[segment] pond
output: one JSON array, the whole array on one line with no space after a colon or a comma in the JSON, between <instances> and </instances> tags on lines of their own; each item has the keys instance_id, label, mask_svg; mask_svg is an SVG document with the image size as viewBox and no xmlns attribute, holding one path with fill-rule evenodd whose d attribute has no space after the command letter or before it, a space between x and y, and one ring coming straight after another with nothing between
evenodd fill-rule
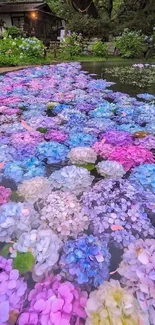
<instances>
[{"instance_id":1,"label":"pond","mask_svg":"<svg viewBox=\"0 0 155 325\"><path fill-rule=\"evenodd\" d=\"M81 64L74 62L47 66L28 68L0 76L0 246L0 325L97 325L101 324L112 325L154 325L155 301L155 269L154 265L155 251L155 113L155 92L152 85L143 88L136 85L119 82L119 78L108 73L107 69L113 69L117 64L106 62L86 62ZM143 67L143 75L148 67ZM153 67L149 68L152 76Z\"/></svg>"}]
</instances>

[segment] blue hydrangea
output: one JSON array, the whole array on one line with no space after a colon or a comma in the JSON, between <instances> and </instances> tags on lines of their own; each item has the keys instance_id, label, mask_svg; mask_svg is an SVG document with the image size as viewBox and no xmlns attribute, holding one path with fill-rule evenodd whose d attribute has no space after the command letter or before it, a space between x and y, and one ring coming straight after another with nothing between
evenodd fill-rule
<instances>
[{"instance_id":1,"label":"blue hydrangea","mask_svg":"<svg viewBox=\"0 0 155 325\"><path fill-rule=\"evenodd\" d=\"M67 145L68 144L70 148L79 147L91 147L97 140L95 136L87 133L81 132L80 133L76 132L75 133L71 133L67 141Z\"/></svg>"},{"instance_id":2,"label":"blue hydrangea","mask_svg":"<svg viewBox=\"0 0 155 325\"><path fill-rule=\"evenodd\" d=\"M130 180L131 181L135 183L135 185L140 186L141 186L147 191L149 190L155 194L155 164L143 164L133 169L131 173L129 178Z\"/></svg>"},{"instance_id":3,"label":"blue hydrangea","mask_svg":"<svg viewBox=\"0 0 155 325\"><path fill-rule=\"evenodd\" d=\"M38 145L36 148L37 153L36 154L40 161L41 160L47 160L48 165L49 164L52 164L64 162L67 158L68 152L69 154L69 150L65 145L58 143L60 142L53 142L55 141L48 142L44 141L39 144Z\"/></svg>"},{"instance_id":4,"label":"blue hydrangea","mask_svg":"<svg viewBox=\"0 0 155 325\"><path fill-rule=\"evenodd\" d=\"M109 276L109 270L110 260L111 256L108 250L107 245L104 241L100 241L98 238L91 235L84 235L75 240L71 240L65 243L63 247L63 253L61 258L60 263L62 270L65 274L69 274L75 280L80 284L87 284L93 285L96 287L104 282L104 280L107 280Z\"/></svg>"}]
</instances>

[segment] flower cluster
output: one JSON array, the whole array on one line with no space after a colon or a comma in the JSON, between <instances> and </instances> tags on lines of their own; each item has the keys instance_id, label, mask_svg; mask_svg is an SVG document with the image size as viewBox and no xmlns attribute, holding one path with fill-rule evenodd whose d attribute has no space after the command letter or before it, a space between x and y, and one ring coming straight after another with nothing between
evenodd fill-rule
<instances>
[{"instance_id":1,"label":"flower cluster","mask_svg":"<svg viewBox=\"0 0 155 325\"><path fill-rule=\"evenodd\" d=\"M63 273L68 274L75 280L80 284L88 283L93 285L96 287L109 277L109 267L111 254L108 251L106 243L98 240L98 238L91 235L84 235L75 240L71 240L65 243L63 247L63 251L62 256L60 262L61 268Z\"/></svg>"},{"instance_id":2,"label":"flower cluster","mask_svg":"<svg viewBox=\"0 0 155 325\"><path fill-rule=\"evenodd\" d=\"M103 324L110 325L117 324L124 325L122 324L131 325L148 325L149 321L146 312L146 314L142 312L139 306L138 302L130 291L121 287L119 281L114 280L110 280L110 282L105 282L96 290L90 293L89 297L87 301L86 310L88 317L86 321L86 325L98 325Z\"/></svg>"},{"instance_id":3,"label":"flower cluster","mask_svg":"<svg viewBox=\"0 0 155 325\"><path fill-rule=\"evenodd\" d=\"M11 135L10 140L13 146L19 146L17 147L28 144L34 145L41 141L43 141L43 136L40 132L34 131L30 131L32 132L25 131L27 132L18 132Z\"/></svg>"},{"instance_id":4,"label":"flower cluster","mask_svg":"<svg viewBox=\"0 0 155 325\"><path fill-rule=\"evenodd\" d=\"M57 191L51 193L46 199L41 202L40 206L44 206L40 209L41 219L46 224L54 231L64 240L71 236L75 238L86 229L88 228L88 217L83 214L80 203L75 195L65 192Z\"/></svg>"},{"instance_id":5,"label":"flower cluster","mask_svg":"<svg viewBox=\"0 0 155 325\"><path fill-rule=\"evenodd\" d=\"M46 278L44 282L40 282L36 284L34 289L30 293L28 298L29 302L29 306L27 310L20 315L18 323L20 325L24 325L31 324L35 325L52 324L72 325L76 324L83 325L86 318L85 308L87 300L87 293L79 288L76 288L70 281L63 282L58 274L56 277L51 276L48 278Z\"/></svg>"},{"instance_id":6,"label":"flower cluster","mask_svg":"<svg viewBox=\"0 0 155 325\"><path fill-rule=\"evenodd\" d=\"M10 316L13 312L18 318L18 315L23 307L24 302L26 298L27 290L27 285L24 279L25 278L20 277L19 272L18 270L12 268L12 260L10 259L8 260L0 256L0 271L1 269L0 278L0 308L1 306L0 313L0 324L2 325L6 325L10 324L9 320Z\"/></svg>"},{"instance_id":7,"label":"flower cluster","mask_svg":"<svg viewBox=\"0 0 155 325\"><path fill-rule=\"evenodd\" d=\"M72 148L68 155L68 157L73 164L78 164L83 165L81 164L95 163L96 159L97 159L97 155L95 151L92 148L88 147L75 147L77 148Z\"/></svg>"},{"instance_id":8,"label":"flower cluster","mask_svg":"<svg viewBox=\"0 0 155 325\"><path fill-rule=\"evenodd\" d=\"M79 195L81 194L90 187L94 178L87 169L81 167L77 167L73 165L74 166L67 166L57 171L53 172L49 178L50 183L52 188L59 189L60 189L66 192L67 191L74 193L75 195Z\"/></svg>"},{"instance_id":9,"label":"flower cluster","mask_svg":"<svg viewBox=\"0 0 155 325\"><path fill-rule=\"evenodd\" d=\"M146 206L146 202L143 203L143 194L139 191L132 185L126 180L103 180L94 185L94 187L83 195L82 199L83 201L84 213L90 217L91 223L91 227L95 235L101 235L104 239L105 233L107 239L112 241L115 245L120 247L125 246L129 244L130 240L133 241L137 238L141 237L146 238L155 234L155 230L150 221L145 210Z\"/></svg>"},{"instance_id":10,"label":"flower cluster","mask_svg":"<svg viewBox=\"0 0 155 325\"><path fill-rule=\"evenodd\" d=\"M154 149L155 149L155 136L149 135L143 138L139 138L135 139L134 143L135 145L143 147L149 150Z\"/></svg>"},{"instance_id":11,"label":"flower cluster","mask_svg":"<svg viewBox=\"0 0 155 325\"><path fill-rule=\"evenodd\" d=\"M107 159L112 152L113 152L114 148L111 144L105 144L105 140L104 139L99 142L96 142L93 146L93 150L100 156L105 159L106 157Z\"/></svg>"},{"instance_id":12,"label":"flower cluster","mask_svg":"<svg viewBox=\"0 0 155 325\"><path fill-rule=\"evenodd\" d=\"M126 171L130 170L131 168L141 164L154 162L153 154L151 152L144 148L139 146L116 146L113 151L109 154L108 158L109 160L113 160L118 162L121 163Z\"/></svg>"},{"instance_id":13,"label":"flower cluster","mask_svg":"<svg viewBox=\"0 0 155 325\"><path fill-rule=\"evenodd\" d=\"M68 136L64 131L56 130L49 130L45 135L45 139L48 140L56 141L62 143L66 142L64 141L67 140Z\"/></svg>"},{"instance_id":14,"label":"flower cluster","mask_svg":"<svg viewBox=\"0 0 155 325\"><path fill-rule=\"evenodd\" d=\"M1 205L8 202L9 200L9 198L11 194L11 189L7 188L3 187L5 186L0 186L0 205Z\"/></svg>"},{"instance_id":15,"label":"flower cluster","mask_svg":"<svg viewBox=\"0 0 155 325\"><path fill-rule=\"evenodd\" d=\"M20 235L17 241L13 246L14 251L13 256L16 256L16 251L22 252L26 252L31 251L31 252L35 258L35 265L33 271L34 275L38 277L43 275L44 273L52 270L52 268L58 260L59 256L59 251L61 244L61 242L57 235L50 229L42 229L38 228L37 230L32 230L29 232L25 232Z\"/></svg>"},{"instance_id":16,"label":"flower cluster","mask_svg":"<svg viewBox=\"0 0 155 325\"><path fill-rule=\"evenodd\" d=\"M44 176L45 172L45 168L44 166L37 158L33 157L32 158L26 159L22 161L15 161L8 163L4 166L4 177L10 179L14 180L16 183L21 182L26 179L29 179L33 177L40 176Z\"/></svg>"},{"instance_id":17,"label":"flower cluster","mask_svg":"<svg viewBox=\"0 0 155 325\"><path fill-rule=\"evenodd\" d=\"M139 166L133 169L131 173L129 178L131 182L135 183L138 187L141 186L147 191L151 191L151 192L155 193L155 165L153 164L145 164L140 166Z\"/></svg>"},{"instance_id":18,"label":"flower cluster","mask_svg":"<svg viewBox=\"0 0 155 325\"><path fill-rule=\"evenodd\" d=\"M110 130L100 135L100 139L104 139L107 141L105 142L114 146L127 146L133 143L133 140L131 134L128 132L124 131Z\"/></svg>"},{"instance_id":19,"label":"flower cluster","mask_svg":"<svg viewBox=\"0 0 155 325\"><path fill-rule=\"evenodd\" d=\"M37 228L39 224L39 217L37 213L34 209L32 205L28 203L20 203L8 202L10 203L3 204L0 208L0 240L3 242L8 242L12 239L18 238L18 236L22 233L26 231L29 231L34 228Z\"/></svg>"},{"instance_id":20,"label":"flower cluster","mask_svg":"<svg viewBox=\"0 0 155 325\"><path fill-rule=\"evenodd\" d=\"M148 239L144 240L140 239L135 242L129 245L128 249L124 252L122 261L119 266L118 271L121 276L122 276L121 281L124 284L134 293L136 293L138 299L141 307L144 311L148 311L150 315L150 323L153 324L154 320L154 315L155 295L155 278L154 267L155 245L155 239Z\"/></svg>"},{"instance_id":21,"label":"flower cluster","mask_svg":"<svg viewBox=\"0 0 155 325\"><path fill-rule=\"evenodd\" d=\"M125 174L126 173L123 167L120 163L114 161L110 161L106 160L108 161L103 161L98 163L96 167L98 173L105 177L110 178L115 178L113 179L122 178Z\"/></svg>"},{"instance_id":22,"label":"flower cluster","mask_svg":"<svg viewBox=\"0 0 155 325\"><path fill-rule=\"evenodd\" d=\"M63 162L66 160L68 153L68 149L65 145L61 144L58 142L50 141L52 142L41 142L37 147L37 156L41 161L46 160L48 164L51 164Z\"/></svg>"},{"instance_id":23,"label":"flower cluster","mask_svg":"<svg viewBox=\"0 0 155 325\"><path fill-rule=\"evenodd\" d=\"M88 147L92 146L95 142L96 141L96 137L91 135L91 134L86 133L82 132L79 133L77 132L73 133L71 133L67 141L67 145L68 144L70 148L81 147Z\"/></svg>"},{"instance_id":24,"label":"flower cluster","mask_svg":"<svg viewBox=\"0 0 155 325\"><path fill-rule=\"evenodd\" d=\"M38 176L24 181L18 186L18 195L24 197L26 201L36 202L39 199L46 197L50 193L51 189L48 179L42 176Z\"/></svg>"}]
</instances>

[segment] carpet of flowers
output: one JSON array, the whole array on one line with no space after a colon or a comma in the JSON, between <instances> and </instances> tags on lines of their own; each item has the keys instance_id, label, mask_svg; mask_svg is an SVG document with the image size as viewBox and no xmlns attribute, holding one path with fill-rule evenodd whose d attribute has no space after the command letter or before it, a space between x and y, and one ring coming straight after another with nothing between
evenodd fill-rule
<instances>
[{"instance_id":1,"label":"carpet of flowers","mask_svg":"<svg viewBox=\"0 0 155 325\"><path fill-rule=\"evenodd\" d=\"M0 325L155 325L155 113L155 96L146 93L131 97L127 94L113 91L110 87L114 84L101 79L95 79L81 68L80 64L75 62L39 67L32 67L0 76L0 243Z\"/></svg>"}]
</instances>

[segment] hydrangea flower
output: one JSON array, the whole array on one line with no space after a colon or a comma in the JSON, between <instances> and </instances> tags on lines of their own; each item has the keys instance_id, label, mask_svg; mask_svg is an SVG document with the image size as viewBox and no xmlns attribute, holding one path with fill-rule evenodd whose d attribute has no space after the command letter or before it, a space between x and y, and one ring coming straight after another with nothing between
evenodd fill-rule
<instances>
[{"instance_id":1,"label":"hydrangea flower","mask_svg":"<svg viewBox=\"0 0 155 325\"><path fill-rule=\"evenodd\" d=\"M109 144L105 144L105 140L104 139L99 142L95 142L95 143L92 148L93 148L93 149L97 154L103 158L108 158L109 156L113 151L114 150L114 146L113 146Z\"/></svg>"},{"instance_id":2,"label":"hydrangea flower","mask_svg":"<svg viewBox=\"0 0 155 325\"><path fill-rule=\"evenodd\" d=\"M6 144L2 144L4 145L0 145L0 162L4 162L13 161L15 158L16 160L17 154L16 149Z\"/></svg>"},{"instance_id":3,"label":"hydrangea flower","mask_svg":"<svg viewBox=\"0 0 155 325\"><path fill-rule=\"evenodd\" d=\"M33 157L32 158L26 159L22 161L15 161L8 163L5 164L4 168L4 172L3 176L6 178L14 180L16 183L21 182L26 179L29 179L33 177L40 176L44 176L45 172L45 168L44 166L37 158Z\"/></svg>"},{"instance_id":4,"label":"hydrangea flower","mask_svg":"<svg viewBox=\"0 0 155 325\"><path fill-rule=\"evenodd\" d=\"M69 191L75 194L75 195L79 195L81 194L91 186L92 182L95 178L89 174L91 173L86 169L81 167L80 168L73 165L74 166L68 166L64 167L59 170L53 172L49 178L50 183L52 188L64 190L62 191Z\"/></svg>"},{"instance_id":5,"label":"hydrangea flower","mask_svg":"<svg viewBox=\"0 0 155 325\"><path fill-rule=\"evenodd\" d=\"M12 256L16 256L16 251L22 252L26 252L31 251L31 252L35 258L35 263L34 267L33 272L37 277L41 276L47 272L52 270L52 268L58 260L59 256L59 250L61 246L61 242L57 235L50 229L42 229L38 228L37 230L32 230L29 232L25 232L21 234L17 241L13 246L14 251Z\"/></svg>"},{"instance_id":6,"label":"hydrangea flower","mask_svg":"<svg viewBox=\"0 0 155 325\"><path fill-rule=\"evenodd\" d=\"M0 241L3 242L8 242L13 239L17 238L20 234L26 231L30 231L30 230L38 227L39 223L39 216L31 204L27 203L20 203L8 202L10 203L3 204L0 208Z\"/></svg>"},{"instance_id":7,"label":"hydrangea flower","mask_svg":"<svg viewBox=\"0 0 155 325\"><path fill-rule=\"evenodd\" d=\"M63 282L58 274L56 277L51 276L48 278L46 278L44 282L40 282L36 284L34 289L30 293L28 298L29 302L29 306L20 316L18 322L19 325L28 325L26 324L40 325L49 324L54 325L58 324L67 325L84 325L86 317L85 309L87 298L87 293L79 288L76 288L70 281Z\"/></svg>"},{"instance_id":8,"label":"hydrangea flower","mask_svg":"<svg viewBox=\"0 0 155 325\"><path fill-rule=\"evenodd\" d=\"M122 164L122 165L126 171L130 170L131 168L141 164L154 162L153 154L151 152L144 148L139 146L116 146L113 151L109 154L108 159L116 161Z\"/></svg>"},{"instance_id":9,"label":"hydrangea flower","mask_svg":"<svg viewBox=\"0 0 155 325\"><path fill-rule=\"evenodd\" d=\"M59 163L65 161L67 157L69 149L64 145L57 142L52 141L50 142L41 142L37 147L37 157L41 160L47 160L47 163L50 164Z\"/></svg>"},{"instance_id":10,"label":"hydrangea flower","mask_svg":"<svg viewBox=\"0 0 155 325\"><path fill-rule=\"evenodd\" d=\"M43 141L43 136L40 132L36 131L30 131L32 132L25 131L27 132L18 132L11 135L10 140L13 146L20 146L28 144L35 145L39 142Z\"/></svg>"},{"instance_id":11,"label":"hydrangea flower","mask_svg":"<svg viewBox=\"0 0 155 325\"><path fill-rule=\"evenodd\" d=\"M14 313L18 315L21 311L23 307L24 302L26 298L27 289L27 285L24 279L25 278L20 277L19 272L18 270L14 269L13 268L11 259L8 260L0 256L0 271L1 269L0 276L0 324L3 325L8 325L10 324L9 319L11 314Z\"/></svg>"},{"instance_id":12,"label":"hydrangea flower","mask_svg":"<svg viewBox=\"0 0 155 325\"><path fill-rule=\"evenodd\" d=\"M83 194L82 200L83 202L84 213L90 218L91 224L90 224L94 234L104 238L105 234L107 239L111 241L117 246L121 247L129 244L130 240L134 241L135 239L140 237L147 238L153 236L155 232L155 228L151 224L151 222L147 215L146 210L146 203L149 198L149 196L146 200L145 193L141 192L132 185L129 181L125 180L102 180L95 184L92 189ZM151 202L155 203L154 199L151 198Z\"/></svg>"},{"instance_id":13,"label":"hydrangea flower","mask_svg":"<svg viewBox=\"0 0 155 325\"><path fill-rule=\"evenodd\" d=\"M143 147L149 150L154 149L155 149L155 136L149 135L144 138L136 138L134 142L135 145Z\"/></svg>"},{"instance_id":14,"label":"hydrangea flower","mask_svg":"<svg viewBox=\"0 0 155 325\"><path fill-rule=\"evenodd\" d=\"M100 174L105 177L117 179L118 178L122 178L125 174L126 173L123 167L120 163L113 161L102 161L97 164L96 168L99 174Z\"/></svg>"},{"instance_id":15,"label":"hydrangea flower","mask_svg":"<svg viewBox=\"0 0 155 325\"><path fill-rule=\"evenodd\" d=\"M139 166L133 169L131 173L129 178L131 182L134 182L138 187L141 186L145 189L144 190L153 192L155 195L155 165L153 164L145 164L140 166Z\"/></svg>"},{"instance_id":16,"label":"hydrangea flower","mask_svg":"<svg viewBox=\"0 0 155 325\"><path fill-rule=\"evenodd\" d=\"M110 280L110 282L105 282L96 290L90 293L85 310L88 316L86 321L86 325L98 325L102 324L111 325L117 324L124 325L122 324L129 325L149 325L149 322L147 313L143 313L140 308L138 302L130 291L126 289L121 287L119 281L114 280Z\"/></svg>"},{"instance_id":17,"label":"hydrangea flower","mask_svg":"<svg viewBox=\"0 0 155 325\"><path fill-rule=\"evenodd\" d=\"M0 186L0 205L1 205L8 202L9 200L9 198L11 194L11 189L7 188L3 187L5 186Z\"/></svg>"},{"instance_id":18,"label":"hydrangea flower","mask_svg":"<svg viewBox=\"0 0 155 325\"><path fill-rule=\"evenodd\" d=\"M68 137L68 136L65 132L58 130L48 130L48 131L45 135L45 139L48 140L56 141L62 143L66 142L65 141Z\"/></svg>"},{"instance_id":19,"label":"hydrangea flower","mask_svg":"<svg viewBox=\"0 0 155 325\"><path fill-rule=\"evenodd\" d=\"M75 147L77 148L72 148L68 155L68 157L73 164L81 164L95 163L95 162L97 159L97 155L95 151L92 148L88 147Z\"/></svg>"},{"instance_id":20,"label":"hydrangea flower","mask_svg":"<svg viewBox=\"0 0 155 325\"><path fill-rule=\"evenodd\" d=\"M75 238L86 229L88 229L88 217L82 212L82 208L78 200L75 195L65 192L57 191L51 193L46 199L41 202L40 206L41 206L40 210L41 220L46 224L54 231L59 235L59 237L65 240L71 236Z\"/></svg>"},{"instance_id":21,"label":"hydrangea flower","mask_svg":"<svg viewBox=\"0 0 155 325\"><path fill-rule=\"evenodd\" d=\"M98 238L91 235L84 235L75 240L70 240L63 245L63 251L60 262L61 268L63 273L68 274L75 280L80 284L88 283L89 285L93 285L96 287L109 277L109 267L111 254L108 251L106 243L98 240Z\"/></svg>"},{"instance_id":22,"label":"hydrangea flower","mask_svg":"<svg viewBox=\"0 0 155 325\"><path fill-rule=\"evenodd\" d=\"M79 133L77 132L73 133L70 133L69 138L68 137L67 143L70 148L81 147L88 147L92 146L95 142L96 141L96 137L90 134L89 134L82 132Z\"/></svg>"},{"instance_id":23,"label":"hydrangea flower","mask_svg":"<svg viewBox=\"0 0 155 325\"><path fill-rule=\"evenodd\" d=\"M50 184L47 178L41 176L39 177L40 176L25 180L18 186L18 195L23 197L28 201L35 202L42 198L47 197L51 190L51 188Z\"/></svg>"},{"instance_id":24,"label":"hydrangea flower","mask_svg":"<svg viewBox=\"0 0 155 325\"><path fill-rule=\"evenodd\" d=\"M122 261L119 266L118 271L121 276L122 276L121 281L124 284L134 293L135 293L139 301L141 307L143 311L148 311L150 318L150 323L153 324L154 322L154 317L155 295L155 276L154 267L155 245L155 239L148 239L144 240L140 239L135 242L129 245L128 249L124 252Z\"/></svg>"},{"instance_id":25,"label":"hydrangea flower","mask_svg":"<svg viewBox=\"0 0 155 325\"><path fill-rule=\"evenodd\" d=\"M129 145L133 143L133 140L131 134L129 132L123 131L111 130L101 134L100 137L101 141L103 139L107 140L104 142L112 145L115 146L125 146Z\"/></svg>"}]
</instances>

